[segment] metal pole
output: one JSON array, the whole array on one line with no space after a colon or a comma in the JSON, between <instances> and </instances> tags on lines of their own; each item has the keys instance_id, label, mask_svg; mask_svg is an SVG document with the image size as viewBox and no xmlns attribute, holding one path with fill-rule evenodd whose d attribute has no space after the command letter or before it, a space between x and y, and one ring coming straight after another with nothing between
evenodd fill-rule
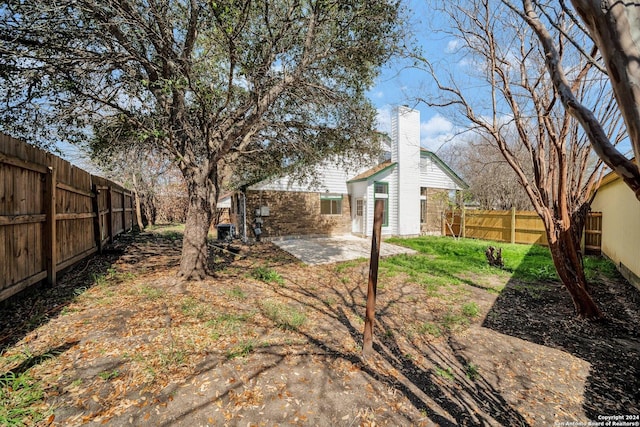
<instances>
[{"instance_id":1,"label":"metal pole","mask_svg":"<svg viewBox=\"0 0 640 427\"><path fill-rule=\"evenodd\" d=\"M381 232L384 210L384 200L379 199L375 201L374 219L370 262L366 309L363 345L363 356L369 356L373 351L372 345L373 335L373 326L375 318L375 305L377 289L378 272L380 249Z\"/></svg>"}]
</instances>

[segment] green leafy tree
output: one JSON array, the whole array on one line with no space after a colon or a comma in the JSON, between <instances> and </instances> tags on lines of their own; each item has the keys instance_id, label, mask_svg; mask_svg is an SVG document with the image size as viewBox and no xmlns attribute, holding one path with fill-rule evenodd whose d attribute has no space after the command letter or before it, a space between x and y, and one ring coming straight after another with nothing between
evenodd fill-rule
<instances>
[{"instance_id":1,"label":"green leafy tree","mask_svg":"<svg viewBox=\"0 0 640 427\"><path fill-rule=\"evenodd\" d=\"M381 65L389 59L400 39L399 2L380 0L357 1L343 0L231 0L223 1L175 0L9 0L0 9L1 70L0 83L6 91L0 114L3 128L17 136L46 140L52 138L91 142L92 150L116 150L123 145L139 144L164 153L178 165L187 185L189 203L180 269L184 278L203 278L206 274L206 237L222 182L242 164L244 170L255 171L251 158L260 162L260 173L276 171L287 165L302 167L320 158L349 150L369 151L375 112L365 95Z\"/></svg>"}]
</instances>

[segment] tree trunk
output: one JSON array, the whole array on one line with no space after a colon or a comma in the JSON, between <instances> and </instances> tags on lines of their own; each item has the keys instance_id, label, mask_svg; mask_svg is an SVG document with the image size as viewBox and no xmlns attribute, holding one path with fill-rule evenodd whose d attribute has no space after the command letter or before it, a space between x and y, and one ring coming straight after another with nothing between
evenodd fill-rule
<instances>
[{"instance_id":1,"label":"tree trunk","mask_svg":"<svg viewBox=\"0 0 640 427\"><path fill-rule=\"evenodd\" d=\"M215 188L210 179L201 172L184 174L188 189L189 200L181 258L179 276L187 280L202 280L208 275L207 266L208 253L207 246L207 237L212 218L212 205L211 200L216 200Z\"/></svg>"},{"instance_id":2,"label":"tree trunk","mask_svg":"<svg viewBox=\"0 0 640 427\"><path fill-rule=\"evenodd\" d=\"M568 291L573 301L578 316L585 319L596 320L604 317L602 313L589 293L587 285L586 278L584 274L581 255L579 251L579 238L577 241L570 228L566 230L558 230L557 236L549 236L549 246L553 261L560 279Z\"/></svg>"}]
</instances>

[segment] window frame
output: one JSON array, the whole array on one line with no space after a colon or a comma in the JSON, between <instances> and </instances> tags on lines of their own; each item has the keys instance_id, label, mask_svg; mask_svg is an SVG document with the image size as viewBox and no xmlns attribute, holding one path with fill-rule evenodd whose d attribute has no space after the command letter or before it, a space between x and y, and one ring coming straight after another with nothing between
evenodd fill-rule
<instances>
[{"instance_id":1,"label":"window frame","mask_svg":"<svg viewBox=\"0 0 640 427\"><path fill-rule=\"evenodd\" d=\"M334 194L328 193L326 194L320 194L320 214L328 216L338 216L342 215L343 196L340 194ZM329 202L329 212L327 213L323 212L323 202Z\"/></svg>"},{"instance_id":2,"label":"window frame","mask_svg":"<svg viewBox=\"0 0 640 427\"><path fill-rule=\"evenodd\" d=\"M373 185L374 195L374 207L375 205L375 201L380 200L384 200L383 227L389 227L389 183L382 181L374 181L374 187ZM378 188L378 184L382 186L382 192L377 192Z\"/></svg>"}]
</instances>

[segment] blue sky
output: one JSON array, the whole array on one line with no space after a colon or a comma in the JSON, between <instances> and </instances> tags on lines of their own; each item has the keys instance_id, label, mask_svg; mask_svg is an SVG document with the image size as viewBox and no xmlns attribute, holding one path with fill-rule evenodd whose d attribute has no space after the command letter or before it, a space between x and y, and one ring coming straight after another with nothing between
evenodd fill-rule
<instances>
[{"instance_id":1,"label":"blue sky","mask_svg":"<svg viewBox=\"0 0 640 427\"><path fill-rule=\"evenodd\" d=\"M368 94L378 111L378 130L390 133L390 119L392 109L398 105L407 105L420 111L421 121L421 145L425 148L436 151L449 139L454 135L456 126L440 112L436 109L427 106L423 103L416 103L415 98L419 96L426 97L434 90L430 79L426 72L414 69L403 68L403 64L397 61L391 63L384 68L376 84ZM413 32L417 43L422 49L424 55L434 62L447 62L447 56L454 42L452 38L430 31L438 22L437 12L429 8L425 0L411 0L406 3L410 10L410 27Z\"/></svg>"},{"instance_id":2,"label":"blue sky","mask_svg":"<svg viewBox=\"0 0 640 427\"><path fill-rule=\"evenodd\" d=\"M397 61L389 64L384 68L374 87L369 91L368 96L378 111L378 130L390 133L390 120L392 109L398 105L407 105L420 111L421 121L421 146L436 152L459 134L462 129L459 116L455 117L443 110L434 108L415 101L416 97L428 98L430 94L436 93L435 85L426 71L404 68L402 63ZM404 0L409 10L410 28L418 46L422 49L422 53L431 63L436 64L444 71L451 73L459 84L465 80L469 83L473 81L475 73L471 62L454 54L459 41L437 29L447 29L447 20L428 4L428 0ZM482 108L483 98L480 87L474 85L475 90L466 94L476 97L479 112ZM622 142L617 149L631 157L632 151L628 140Z\"/></svg>"}]
</instances>

